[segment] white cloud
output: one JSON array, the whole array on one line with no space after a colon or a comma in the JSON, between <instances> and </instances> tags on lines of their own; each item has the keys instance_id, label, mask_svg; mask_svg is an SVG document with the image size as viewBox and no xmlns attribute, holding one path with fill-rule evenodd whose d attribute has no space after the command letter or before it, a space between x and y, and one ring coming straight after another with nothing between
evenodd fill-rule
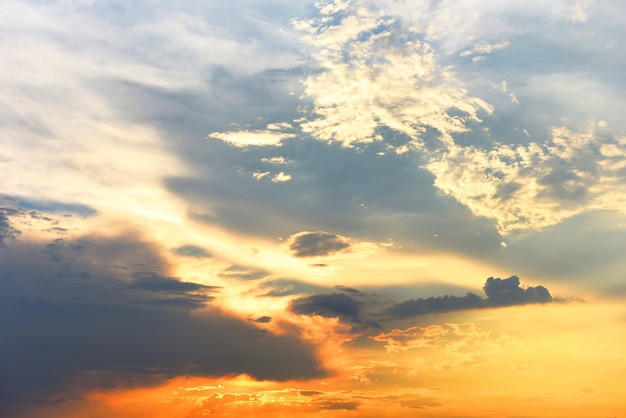
<instances>
[{"instance_id":1,"label":"white cloud","mask_svg":"<svg viewBox=\"0 0 626 418\"><path fill-rule=\"evenodd\" d=\"M261 161L267 163L277 165L285 165L289 163L289 161L283 157L272 157L270 158L262 158Z\"/></svg>"},{"instance_id":2,"label":"white cloud","mask_svg":"<svg viewBox=\"0 0 626 418\"><path fill-rule=\"evenodd\" d=\"M265 172L254 172L252 175L253 178L257 180L260 180L265 177L271 174L269 173L271 172L267 171Z\"/></svg>"},{"instance_id":3,"label":"white cloud","mask_svg":"<svg viewBox=\"0 0 626 418\"><path fill-rule=\"evenodd\" d=\"M285 172L280 172L272 178L272 182L285 182L291 180L292 176L284 173Z\"/></svg>"},{"instance_id":4,"label":"white cloud","mask_svg":"<svg viewBox=\"0 0 626 418\"><path fill-rule=\"evenodd\" d=\"M315 56L323 72L305 79L305 92L313 101L316 118L301 124L304 131L323 141L337 141L346 147L382 140L378 128L387 127L409 136L416 146L420 144L422 135L428 128L438 130L443 140L449 140L452 134L466 131L465 123L469 120L478 121L478 110L492 111L491 107L481 99L469 97L457 81L451 71L438 65L435 53L431 46L424 42L398 19L385 15L379 9L357 5L346 6L351 13L345 16L336 16L334 22L324 18L296 22L296 27L306 33L304 41L320 49Z\"/></svg>"},{"instance_id":5,"label":"white cloud","mask_svg":"<svg viewBox=\"0 0 626 418\"><path fill-rule=\"evenodd\" d=\"M481 54L489 54L494 51L503 49L509 46L509 41L502 41L502 42L491 44L484 42L479 43L472 48L464 51L459 54L462 57L464 57Z\"/></svg>"},{"instance_id":6,"label":"white cloud","mask_svg":"<svg viewBox=\"0 0 626 418\"><path fill-rule=\"evenodd\" d=\"M551 133L551 140L545 144L531 143L527 145L498 145L489 151L473 146L464 147L455 145L450 146L447 151L432 159L425 167L436 176L435 185L471 209L474 214L496 220L501 233L506 234L514 230L539 229L556 224L565 219L588 209L624 210L622 202L626 199L626 185L620 173L626 165L626 141L620 138L607 144L607 139L596 136L592 129L574 132L565 127L554 127Z\"/></svg>"},{"instance_id":7,"label":"white cloud","mask_svg":"<svg viewBox=\"0 0 626 418\"><path fill-rule=\"evenodd\" d=\"M583 23L588 20L588 15L587 11L590 6L593 2L593 0L578 0L575 5L571 6L569 10L569 17L572 22Z\"/></svg>"},{"instance_id":8,"label":"white cloud","mask_svg":"<svg viewBox=\"0 0 626 418\"><path fill-rule=\"evenodd\" d=\"M253 131L241 130L242 131L222 132L214 132L208 135L208 137L218 139L229 144L237 147L258 146L280 146L282 141L285 139L296 137L294 134L282 133L278 133L274 131L266 130Z\"/></svg>"}]
</instances>

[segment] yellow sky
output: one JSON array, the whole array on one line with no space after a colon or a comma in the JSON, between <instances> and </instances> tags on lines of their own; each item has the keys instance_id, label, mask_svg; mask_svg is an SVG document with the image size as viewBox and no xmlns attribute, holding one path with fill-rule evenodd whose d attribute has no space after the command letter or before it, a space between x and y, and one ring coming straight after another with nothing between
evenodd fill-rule
<instances>
[{"instance_id":1,"label":"yellow sky","mask_svg":"<svg viewBox=\"0 0 626 418\"><path fill-rule=\"evenodd\" d=\"M316 330L323 334L316 336L326 363L334 374L324 379L310 381L264 382L254 381L244 376L215 378L177 377L163 385L124 390L100 390L87 395L87 401L75 401L55 407L48 416L77 417L81 416L156 417L190 417L212 415L243 416L292 417L314 414L318 416L357 416L492 417L515 416L540 417L579 417L620 416L626 412L623 400L626 370L624 351L626 332L616 332L626 313L623 306L578 303L464 312L437 316L437 323L384 333L375 338L388 344L388 349L349 346L339 347L333 341L324 341L331 320ZM333 350L324 350L325 345L331 346ZM396 345L389 344L395 337Z\"/></svg>"}]
</instances>

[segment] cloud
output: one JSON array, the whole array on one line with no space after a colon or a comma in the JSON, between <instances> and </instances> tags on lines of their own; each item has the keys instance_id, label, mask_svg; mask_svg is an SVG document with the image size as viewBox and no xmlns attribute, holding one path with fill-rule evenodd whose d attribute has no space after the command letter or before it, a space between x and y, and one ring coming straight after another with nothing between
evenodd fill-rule
<instances>
[{"instance_id":1,"label":"cloud","mask_svg":"<svg viewBox=\"0 0 626 418\"><path fill-rule=\"evenodd\" d=\"M503 41L495 44L481 43L476 45L472 48L464 51L459 54L461 57L465 57L478 54L489 54L494 51L503 49L509 46L509 41Z\"/></svg>"},{"instance_id":2,"label":"cloud","mask_svg":"<svg viewBox=\"0 0 626 418\"><path fill-rule=\"evenodd\" d=\"M391 307L384 310L382 315L394 318L406 318L414 316L435 313L447 312L460 310L481 308L487 306L484 299L472 293L468 293L462 297L448 295L436 297L414 299L395 304Z\"/></svg>"},{"instance_id":3,"label":"cloud","mask_svg":"<svg viewBox=\"0 0 626 418\"><path fill-rule=\"evenodd\" d=\"M237 147L260 146L278 146L286 139L295 137L295 134L283 133L278 133L274 131L267 130L255 131L236 131L220 133L221 132L213 132L207 136L211 138L215 138Z\"/></svg>"},{"instance_id":4,"label":"cloud","mask_svg":"<svg viewBox=\"0 0 626 418\"><path fill-rule=\"evenodd\" d=\"M289 306L290 311L299 315L317 315L329 318L337 317L353 321L358 319L360 312L360 307L361 302L345 294L334 293L332 294L321 294L308 296L299 298L292 301Z\"/></svg>"},{"instance_id":5,"label":"cloud","mask_svg":"<svg viewBox=\"0 0 626 418\"><path fill-rule=\"evenodd\" d=\"M465 296L454 296L448 295L436 297L414 299L395 304L382 312L383 317L396 319L413 317L413 316L473 309L540 303L548 303L554 301L547 288L542 286L530 287L520 287L520 280L516 275L505 279L491 277L487 279L483 288L487 297L483 298L469 291Z\"/></svg>"},{"instance_id":6,"label":"cloud","mask_svg":"<svg viewBox=\"0 0 626 418\"><path fill-rule=\"evenodd\" d=\"M123 237L86 237L82 239L60 241L46 245L21 239L0 252L0 338L4 342L0 347L0 402L5 408L64 398L77 399L85 391L113 386L120 387L155 383L180 375L213 376L249 375L256 379L283 380L315 378L324 375L311 346L288 334L277 336L221 311L210 304L218 288L202 284L186 282L163 274L166 268L155 247L148 243Z\"/></svg>"},{"instance_id":7,"label":"cloud","mask_svg":"<svg viewBox=\"0 0 626 418\"><path fill-rule=\"evenodd\" d=\"M211 254L206 250L204 248L193 245L186 245L178 247L174 251L174 253L181 256L197 258L212 258Z\"/></svg>"},{"instance_id":8,"label":"cloud","mask_svg":"<svg viewBox=\"0 0 626 418\"><path fill-rule=\"evenodd\" d=\"M315 19L296 21L294 27L304 33L303 41L319 48L314 56L322 70L319 74L309 76L305 81L305 92L313 101L313 118L301 124L302 130L323 141L336 141L347 147L384 140L379 130L384 127L409 137L412 144L418 147L423 146L422 137L429 129L437 131L445 140L450 140L452 134L466 131L466 121L478 121L478 111L491 112L490 106L480 99L469 97L464 89L458 85L450 71L438 65L433 48L421 39L420 34L412 30L410 23L389 15L372 4L345 2L342 7L332 11L328 10ZM325 13L331 13L333 18L329 18Z\"/></svg>"},{"instance_id":9,"label":"cloud","mask_svg":"<svg viewBox=\"0 0 626 418\"><path fill-rule=\"evenodd\" d=\"M183 303L193 308L200 308L207 302L215 298L207 294L220 288L216 286L210 286L188 282L183 282L176 278L160 276L154 273L143 273L139 272L133 274L133 280L122 286L131 290L135 290L151 292L155 292L164 296L158 298L158 303Z\"/></svg>"},{"instance_id":10,"label":"cloud","mask_svg":"<svg viewBox=\"0 0 626 418\"><path fill-rule=\"evenodd\" d=\"M588 19L588 15L587 10L595 0L578 0L575 5L570 7L570 13L569 17L572 22L579 23L585 23Z\"/></svg>"},{"instance_id":11,"label":"cloud","mask_svg":"<svg viewBox=\"0 0 626 418\"><path fill-rule=\"evenodd\" d=\"M608 138L590 129L576 132L564 127L554 127L551 131L551 140L544 144L531 142L526 145L509 145L499 144L490 150L472 146L450 146L448 151L432 158L425 167L436 176L435 185L471 209L474 214L495 219L502 235L515 230L540 229L556 224L588 209L623 210L621 203L626 197L626 186L622 174L626 167L626 138Z\"/></svg>"},{"instance_id":12,"label":"cloud","mask_svg":"<svg viewBox=\"0 0 626 418\"><path fill-rule=\"evenodd\" d=\"M355 401L343 401L327 400L319 403L320 410L343 410L352 411L357 410L361 402Z\"/></svg>"},{"instance_id":13,"label":"cloud","mask_svg":"<svg viewBox=\"0 0 626 418\"><path fill-rule=\"evenodd\" d=\"M260 317L252 319L251 320L252 322L261 323L270 323L272 320L272 318L268 316L260 316Z\"/></svg>"},{"instance_id":14,"label":"cloud","mask_svg":"<svg viewBox=\"0 0 626 418\"><path fill-rule=\"evenodd\" d=\"M512 276L506 279L494 278L492 277L488 278L483 288L488 300L489 306L499 306L516 305L532 303L544 303L551 302L553 299L548 290L542 286L530 287L524 288L520 287L520 279L516 276Z\"/></svg>"},{"instance_id":15,"label":"cloud","mask_svg":"<svg viewBox=\"0 0 626 418\"><path fill-rule=\"evenodd\" d=\"M321 231L312 232L304 231L293 235L287 240L287 244L292 254L296 257L308 257L325 256L340 253L351 252L352 246L349 239L342 236Z\"/></svg>"},{"instance_id":16,"label":"cloud","mask_svg":"<svg viewBox=\"0 0 626 418\"><path fill-rule=\"evenodd\" d=\"M263 296L274 297L279 297L297 294L301 294L321 292L327 290L322 286L313 284L303 281L288 279L274 279L262 282L259 286L259 290L263 292Z\"/></svg>"},{"instance_id":17,"label":"cloud","mask_svg":"<svg viewBox=\"0 0 626 418\"><path fill-rule=\"evenodd\" d=\"M335 289L339 290L348 294L355 295L353 296L363 295L363 293L362 292L358 290L353 288L340 285L338 285L334 287L336 288Z\"/></svg>"},{"instance_id":18,"label":"cloud","mask_svg":"<svg viewBox=\"0 0 626 418\"><path fill-rule=\"evenodd\" d=\"M394 329L368 338L373 341L385 343L385 349L389 352L396 352L414 349L420 349L426 358L429 351L436 351L439 355L444 354L453 358L443 361L443 365L425 364L421 367L442 367L447 369L484 361L478 353L498 351L512 343L511 338L497 332L482 330L476 323L447 323L443 324L435 324L422 327L416 326L403 329Z\"/></svg>"},{"instance_id":19,"label":"cloud","mask_svg":"<svg viewBox=\"0 0 626 418\"><path fill-rule=\"evenodd\" d=\"M222 270L218 276L229 279L250 280L257 280L262 279L268 276L270 273L264 270L256 269L241 265L232 265Z\"/></svg>"},{"instance_id":20,"label":"cloud","mask_svg":"<svg viewBox=\"0 0 626 418\"><path fill-rule=\"evenodd\" d=\"M19 234L19 231L12 226L8 216L14 215L17 211L15 209L7 208L0 208L0 249L6 245L5 242L6 239L14 238L16 234Z\"/></svg>"}]
</instances>

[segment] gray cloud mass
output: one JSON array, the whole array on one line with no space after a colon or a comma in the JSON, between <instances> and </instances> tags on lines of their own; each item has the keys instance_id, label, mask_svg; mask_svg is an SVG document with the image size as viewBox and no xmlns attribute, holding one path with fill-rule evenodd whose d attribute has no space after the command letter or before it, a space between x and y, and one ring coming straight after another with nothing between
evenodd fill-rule
<instances>
[{"instance_id":1,"label":"gray cloud mass","mask_svg":"<svg viewBox=\"0 0 626 418\"><path fill-rule=\"evenodd\" d=\"M257 379L286 380L319 377L324 375L311 346L292 335L277 336L258 328L248 321L231 316L210 305L219 288L180 280L166 275L165 268L156 248L137 239L92 237L73 240L62 240L49 244L15 240L11 247L0 249L0 403L0 412L9 414L28 404L80 398L82 392L95 388L124 387L161 382L170 377L184 375L211 376L227 376L245 373ZM257 322L268 322L270 317L260 317Z\"/></svg>"}]
</instances>

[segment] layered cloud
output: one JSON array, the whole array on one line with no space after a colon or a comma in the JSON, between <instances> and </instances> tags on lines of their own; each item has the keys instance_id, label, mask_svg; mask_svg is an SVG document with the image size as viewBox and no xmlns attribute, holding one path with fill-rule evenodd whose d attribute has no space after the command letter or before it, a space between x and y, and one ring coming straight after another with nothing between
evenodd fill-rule
<instances>
[{"instance_id":1,"label":"layered cloud","mask_svg":"<svg viewBox=\"0 0 626 418\"><path fill-rule=\"evenodd\" d=\"M301 315L317 315L329 318L338 317L342 319L347 319L353 321L359 317L360 313L359 301L347 295L339 293L334 293L325 295L323 294L309 296L296 299L290 304L290 310L295 313Z\"/></svg>"},{"instance_id":2,"label":"layered cloud","mask_svg":"<svg viewBox=\"0 0 626 418\"><path fill-rule=\"evenodd\" d=\"M336 286L344 293L316 294L299 297L291 301L289 307L290 311L299 315L318 316L329 318L338 318L342 321L357 324L363 323L376 328L381 326L373 319L387 321L410 318L422 315L479 309L531 304L541 304L563 300L553 298L548 289L543 286L522 286L519 277L513 276L505 279L489 277L483 287L486 297L482 297L470 292L463 296L448 295L414 299L396 303L380 312L374 312L385 303L382 297L361 292L355 289L342 286Z\"/></svg>"},{"instance_id":3,"label":"layered cloud","mask_svg":"<svg viewBox=\"0 0 626 418\"><path fill-rule=\"evenodd\" d=\"M214 286L183 281L165 274L167 268L156 246L141 240L115 236L85 236L77 239L61 239L48 243L14 240L8 248L0 249L1 326L2 352L0 356L3 372L0 378L1 403L11 408L38 402L51 402L57 399L78 399L84 391L113 384L122 387L156 383L178 375L223 376L246 374L257 379L285 380L318 377L324 374L311 347L291 335L277 336L253 326L250 322L226 314L211 303L221 290ZM268 322L262 318L256 322Z\"/></svg>"}]
</instances>

